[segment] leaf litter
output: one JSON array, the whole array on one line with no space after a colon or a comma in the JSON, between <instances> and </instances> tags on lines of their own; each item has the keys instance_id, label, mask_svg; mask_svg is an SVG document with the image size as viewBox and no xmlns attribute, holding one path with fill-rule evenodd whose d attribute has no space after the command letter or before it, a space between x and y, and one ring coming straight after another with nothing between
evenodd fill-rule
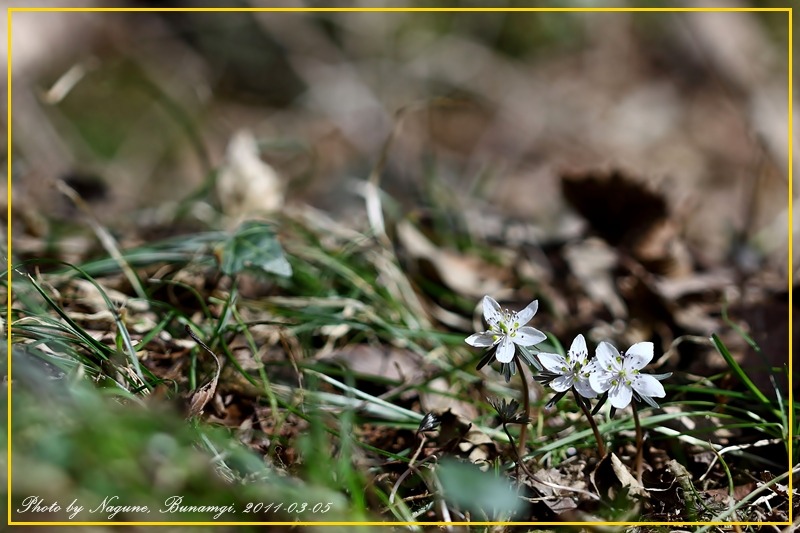
<instances>
[{"instance_id":1,"label":"leaf litter","mask_svg":"<svg viewBox=\"0 0 800 533\"><path fill-rule=\"evenodd\" d=\"M741 403L747 390L708 338L716 331L741 369L765 395L786 391L783 354L788 353L788 299L782 277L764 268L746 269L746 247L734 260L721 262L712 242L705 249L700 210L669 187L630 170L605 170L586 154L577 154L580 165L553 165L564 172L537 168L537 155L511 137L507 119L521 103L497 98L489 86L478 86L478 97L467 94L407 112L409 131L430 137L421 140L401 131L384 149L391 150L381 184L361 192L371 207L348 210L334 186L314 184L333 205L329 213L288 199L279 181L291 175L292 165L272 154L269 164L247 129L231 136L216 188L223 225L236 221L230 232L190 232L160 249L138 234L124 236L140 248L121 246L91 217L90 226L116 263L95 263L90 271L113 305L113 309L87 280L63 273L47 279L55 302L94 339L116 349L121 319L133 341L140 361L161 383L149 396L182 402L191 416L232 429L234 436L282 473L300 476L309 453L299 444L317 423L335 431L342 419L354 414L352 433L364 448L352 456L373 484L404 503L423 520L499 518L521 520L709 520L729 511L729 519L784 520L788 515L788 488L775 480L782 470L783 436L736 422L749 417L765 428L776 423L765 412ZM647 338L657 345L653 367L680 377L670 393L675 402L647 415L666 417L646 427L644 479L640 485L633 474L633 429L616 424L609 454L601 458L581 431L576 411L547 409L545 391L533 383L530 396L536 415L522 470L487 401L490 397L515 395L491 365L475 373L476 359L463 347L463 333L481 321L473 301L487 293L517 309L537 297L542 301L536 326L563 340L585 330L593 342L611 337L626 346ZM423 184L409 191L396 187L406 162L412 166L425 149L470 171L495 143L516 157L507 174L518 180L495 187L481 200L444 195ZM331 172L353 148L377 150L377 136L353 127L341 111L325 99L326 127L338 131L319 144L321 172ZM492 509L474 507L460 488L483 484L496 495L517 494L492 501ZM211 349L195 338L213 359L191 357L193 345L177 326L200 325ZM551 141L532 129L538 152L577 155L558 144L570 136L555 132ZM536 74L560 90L569 85L561 73L576 66L567 61ZM19 249L27 257L38 257L46 250L32 233L47 233L40 228L19 237ZM56 253L78 263L95 252L87 238ZM597 149L645 141L634 136L605 138L591 125ZM164 324L162 310L142 304L140 282L151 300L168 306L174 315ZM629 106L637 107L671 91L648 87ZM665 153L691 154L679 140L666 136ZM533 176L542 177L537 195L515 187ZM346 70L334 74L343 87L361 87ZM601 92L576 105L606 109ZM196 203L189 225L202 226L204 202ZM413 430L432 411L438 423L421 433ZM675 110L668 106L656 119L668 130ZM386 503L371 510L382 519L396 516ZM757 341L753 344L728 325L728 316ZM509 209L496 210L487 203L510 196ZM241 221L256 212L269 212L269 221ZM21 325L36 314L19 304ZM453 41L441 50L443 57L460 51ZM548 216L530 216L530 200ZM582 121L571 115L561 128L573 128ZM173 238L170 216L160 231ZM520 93L520 80L510 79L509 91ZM21 338L34 341L36 331L20 330ZM551 449L547 445L560 439L575 439ZM344 437L336 435L333 448L343 446ZM419 449L415 466L407 460ZM714 201L731 201L727 192ZM442 487L433 473L440 467ZM93 207L79 204L85 216ZM50 357L59 352L45 344Z\"/></svg>"},{"instance_id":2,"label":"leaf litter","mask_svg":"<svg viewBox=\"0 0 800 533\"><path fill-rule=\"evenodd\" d=\"M358 322L336 326L322 324L311 329L303 326L302 316L313 316L313 308L324 301L301 297L296 303L296 318L275 316L255 302L241 302L246 322L262 322L249 329L256 346L264 348L253 354L246 339L238 333L226 341L241 371L231 369L231 361L220 359L203 342L192 336L214 360L211 380L192 391L188 397L189 416L203 416L211 422L234 428L239 439L258 453L269 455L276 464L291 471L301 456L291 445L308 424L289 412L277 413L259 403L264 391L242 376L257 376L260 369L268 369L272 383L297 383L298 363L307 357L298 352L292 357L286 350L287 338L314 337L323 349L307 362L353 378L352 386L377 398L388 394L392 402L417 412L434 410L441 419L437 437L420 457L454 456L485 469L499 460L509 460L509 449L481 431L474 423L481 415L474 402L481 401L479 394L464 402L447 378L435 378L437 366L421 349L392 346L392 337L376 337L369 343L352 343L359 330ZM544 503L549 511L537 516L597 518L597 496L613 505L623 497L636 499L655 519L667 519L671 514L664 501L687 502L686 520L723 507L729 498L727 488L692 488L696 493L689 499L685 482L682 493L674 493L684 477L697 478L673 463L663 464L646 473L645 484L659 492L649 492L632 477L622 454L596 458L584 454L579 462L561 461L535 466L533 458L525 461L536 477L531 479L524 473L517 479L535 491L529 500ZM584 297L595 303L592 314L608 313L609 324L626 316L636 294L619 286L626 277L637 279L651 275L646 271L612 261L617 249L589 240L580 255L565 242L561 252ZM74 319L88 330L96 330L100 340L112 342L105 331L115 324L103 298L92 298L97 288L77 278L60 288L60 298ZM187 346L184 340L173 338L162 331L140 349L141 359L153 373L186 386L186 365L182 362ZM410 432L377 423L381 416L361 424L356 436L363 442L396 454L415 445ZM720 419L677 418L664 426L724 445L742 441L742 431L722 429ZM373 324L379 324L382 311L362 302L342 303L334 307L345 322L372 315ZM150 328L131 328L136 337L150 331L159 318L146 306L128 306L125 320L130 324L149 324ZM732 503L759 484L760 480L737 485ZM257 265L272 271L263 259L239 260L237 271ZM105 289L116 305L127 305L128 298L117 289ZM602 274L574 271L586 263L602 265ZM196 282L194 291L206 292L219 278ZM567 414L547 413L548 426L560 428L559 419ZM659 331L658 317L650 317L651 322L639 326L654 333ZM225 249L223 255L248 255L250 247ZM696 328L703 322L695 322L692 329L679 330L685 336L708 334ZM609 259L594 263L593 249L604 245L602 254ZM296 406L301 397L284 387L284 396ZM396 481L399 470L387 463L387 474ZM467 299L473 292L459 293L457 284L444 286ZM772 498L760 500L764 504L780 501L780 493L771 492ZM323 384L319 391L335 394L342 392ZM680 408L664 406L664 412L680 415ZM684 452L698 454L701 448L687 446ZM399 492L413 501L415 492L405 493L402 484ZM211 314L221 313L224 307L211 305ZM289 304L289 310L295 303L276 299L273 305ZM496 386L481 380L475 384L482 388ZM704 422L707 434L700 433L697 422ZM515 507L506 511L526 514L537 505L524 512ZM252 250L263 255L265 247L256 245ZM677 321L670 321L667 329L675 332ZM661 361L668 368L676 368L675 362ZM287 254L291 258L292 243L287 241ZM352 402L350 408L360 410L360 402ZM368 417L380 411L360 411ZM697 286L707 294L709 285ZM414 387L426 382L425 391ZM347 408L344 403L331 414ZM705 473L706 484L714 477ZM430 319L437 320L430 306ZM663 342L674 341L671 333ZM413 270L409 281L416 283Z\"/></svg>"}]
</instances>

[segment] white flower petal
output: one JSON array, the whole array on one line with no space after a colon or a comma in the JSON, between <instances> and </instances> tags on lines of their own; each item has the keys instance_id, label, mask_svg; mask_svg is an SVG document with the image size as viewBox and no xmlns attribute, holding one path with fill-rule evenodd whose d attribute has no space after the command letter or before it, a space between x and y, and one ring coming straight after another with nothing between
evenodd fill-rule
<instances>
[{"instance_id":1,"label":"white flower petal","mask_svg":"<svg viewBox=\"0 0 800 533\"><path fill-rule=\"evenodd\" d=\"M485 319L490 326L490 327L499 322L502 317L502 312L500 306L496 300L487 295L483 299L483 314Z\"/></svg>"},{"instance_id":2,"label":"white flower petal","mask_svg":"<svg viewBox=\"0 0 800 533\"><path fill-rule=\"evenodd\" d=\"M591 362L585 363L580 371L581 377L587 374L590 375L594 373L601 372L596 359L593 359Z\"/></svg>"},{"instance_id":3,"label":"white flower petal","mask_svg":"<svg viewBox=\"0 0 800 533\"><path fill-rule=\"evenodd\" d=\"M538 309L538 300L533 300L527 307L515 314L515 321L521 326L527 324L533 317L536 313Z\"/></svg>"},{"instance_id":4,"label":"white flower petal","mask_svg":"<svg viewBox=\"0 0 800 533\"><path fill-rule=\"evenodd\" d=\"M575 381L574 386L578 393L582 396L586 398L595 398L597 395L596 391L591 387L590 383L586 380L582 380L578 379L580 380Z\"/></svg>"},{"instance_id":5,"label":"white flower petal","mask_svg":"<svg viewBox=\"0 0 800 533\"><path fill-rule=\"evenodd\" d=\"M591 384L590 377L595 374L602 374L603 372L598 369L596 360L593 360L589 363L584 365L582 369L581 368L577 375L575 379L588 385L586 386L593 389Z\"/></svg>"},{"instance_id":6,"label":"white flower petal","mask_svg":"<svg viewBox=\"0 0 800 533\"><path fill-rule=\"evenodd\" d=\"M618 409L626 408L630 404L632 397L632 390L628 387L621 383L609 390L609 400L612 406Z\"/></svg>"},{"instance_id":7,"label":"white flower petal","mask_svg":"<svg viewBox=\"0 0 800 533\"><path fill-rule=\"evenodd\" d=\"M599 368L606 370L621 370L621 366L617 359L619 356L619 351L614 346L607 342L603 341L597 346L596 353L596 358Z\"/></svg>"},{"instance_id":8,"label":"white flower petal","mask_svg":"<svg viewBox=\"0 0 800 533\"><path fill-rule=\"evenodd\" d=\"M530 326L525 326L518 329L515 335L510 339L515 343L524 346L529 346L537 344L545 340L546 336L544 333Z\"/></svg>"},{"instance_id":9,"label":"white flower petal","mask_svg":"<svg viewBox=\"0 0 800 533\"><path fill-rule=\"evenodd\" d=\"M644 367L652 360L654 353L654 346L652 342L641 342L635 344L628 349L625 354L624 368L631 370L638 370Z\"/></svg>"},{"instance_id":10,"label":"white flower petal","mask_svg":"<svg viewBox=\"0 0 800 533\"><path fill-rule=\"evenodd\" d=\"M511 362L514 356L516 349L514 343L511 342L508 336L503 336L500 342L496 352L496 357L499 362L503 363L507 363Z\"/></svg>"},{"instance_id":11,"label":"white flower petal","mask_svg":"<svg viewBox=\"0 0 800 533\"><path fill-rule=\"evenodd\" d=\"M558 354L541 352L537 354L537 356L540 362L545 369L551 372L561 374L563 373L563 368L568 366L564 357Z\"/></svg>"},{"instance_id":12,"label":"white flower petal","mask_svg":"<svg viewBox=\"0 0 800 533\"><path fill-rule=\"evenodd\" d=\"M474 347L489 347L495 345L495 335L490 332L484 332L480 333L476 333L468 337L465 341L468 344Z\"/></svg>"},{"instance_id":13,"label":"white flower petal","mask_svg":"<svg viewBox=\"0 0 800 533\"><path fill-rule=\"evenodd\" d=\"M572 387L573 383L573 379L571 375L563 375L554 379L550 382L550 386L554 391L559 392L563 392L568 390Z\"/></svg>"},{"instance_id":14,"label":"white flower petal","mask_svg":"<svg viewBox=\"0 0 800 533\"><path fill-rule=\"evenodd\" d=\"M662 384L656 379L653 376L645 374L639 374L633 379L632 384L633 389L641 396L644 396L661 398L665 397L665 391Z\"/></svg>"},{"instance_id":15,"label":"white flower petal","mask_svg":"<svg viewBox=\"0 0 800 533\"><path fill-rule=\"evenodd\" d=\"M611 383L612 375L609 373L601 370L597 370L590 375L589 380L590 385L592 389L598 393L603 393L607 391L611 388Z\"/></svg>"},{"instance_id":16,"label":"white flower petal","mask_svg":"<svg viewBox=\"0 0 800 533\"><path fill-rule=\"evenodd\" d=\"M573 361L578 361L582 363L586 360L588 353L587 347L585 339L582 334L577 335L571 345L569 351Z\"/></svg>"}]
</instances>

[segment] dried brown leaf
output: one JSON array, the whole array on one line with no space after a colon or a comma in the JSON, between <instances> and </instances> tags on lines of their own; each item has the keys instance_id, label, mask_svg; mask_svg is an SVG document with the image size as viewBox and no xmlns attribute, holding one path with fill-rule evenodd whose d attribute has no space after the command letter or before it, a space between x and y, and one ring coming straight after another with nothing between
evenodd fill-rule
<instances>
[{"instance_id":1,"label":"dried brown leaf","mask_svg":"<svg viewBox=\"0 0 800 533\"><path fill-rule=\"evenodd\" d=\"M221 364L218 357L191 329L187 324L186 329L187 333L208 353L212 356L216 364L216 369L215 374L211 381L202 386L193 393L190 400L189 413L189 417L193 417L201 415L204 408L213 397L216 392L218 382L221 370Z\"/></svg>"},{"instance_id":2,"label":"dried brown leaf","mask_svg":"<svg viewBox=\"0 0 800 533\"><path fill-rule=\"evenodd\" d=\"M472 298L479 298L487 294L497 294L503 289L502 272L497 267L493 267L474 256L468 256L437 247L409 222L403 221L397 225L397 236L401 245L410 257L420 262L420 269L424 268L426 262L433 267L432 275L438 276L442 283L458 294Z\"/></svg>"},{"instance_id":3,"label":"dried brown leaf","mask_svg":"<svg viewBox=\"0 0 800 533\"><path fill-rule=\"evenodd\" d=\"M649 497L649 494L630 472L628 469L614 453L610 453L602 459L590 476L593 485L598 494L613 499L620 490L627 487L630 495L645 497Z\"/></svg>"},{"instance_id":4,"label":"dried brown leaf","mask_svg":"<svg viewBox=\"0 0 800 533\"><path fill-rule=\"evenodd\" d=\"M276 210L283 206L284 202L283 184L276 171L268 164L261 160L257 141L251 132L241 129L231 140L227 148L226 160L219 172L217 183L217 191L224 213L234 218L242 218Z\"/></svg>"},{"instance_id":5,"label":"dried brown leaf","mask_svg":"<svg viewBox=\"0 0 800 533\"><path fill-rule=\"evenodd\" d=\"M628 314L627 307L618 294L612 273L617 264L617 253L603 242L597 239L587 239L586 241L566 246L564 250L564 257L572 272L581 284L588 297L595 301L602 302L615 318L626 318Z\"/></svg>"},{"instance_id":6,"label":"dried brown leaf","mask_svg":"<svg viewBox=\"0 0 800 533\"><path fill-rule=\"evenodd\" d=\"M454 452L469 459L473 463L485 470L489 467L489 462L498 456L498 450L493 440L487 435L478 429L464 417L447 410L439 415L441 424L437 440L440 447L448 451Z\"/></svg>"},{"instance_id":7,"label":"dried brown leaf","mask_svg":"<svg viewBox=\"0 0 800 533\"><path fill-rule=\"evenodd\" d=\"M562 192L567 200L590 224L592 229L612 246L618 246L628 251L652 272L677 276L687 275L692 269L691 258L684 243L679 237L680 223L670 215L666 198L659 192L653 190L641 182L618 171L607 173L593 172L562 176Z\"/></svg>"},{"instance_id":8,"label":"dried brown leaf","mask_svg":"<svg viewBox=\"0 0 800 533\"><path fill-rule=\"evenodd\" d=\"M422 364L421 357L409 350L384 345L376 346L365 344L352 344L330 353L318 360L322 362L334 363L344 365L355 374L370 377L380 377L404 383L414 377L419 375Z\"/></svg>"}]
</instances>

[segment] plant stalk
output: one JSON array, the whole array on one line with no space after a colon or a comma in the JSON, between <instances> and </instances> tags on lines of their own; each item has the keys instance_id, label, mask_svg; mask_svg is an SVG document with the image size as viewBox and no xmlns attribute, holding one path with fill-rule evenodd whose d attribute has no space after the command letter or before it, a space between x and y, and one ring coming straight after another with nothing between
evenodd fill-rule
<instances>
[{"instance_id":1,"label":"plant stalk","mask_svg":"<svg viewBox=\"0 0 800 533\"><path fill-rule=\"evenodd\" d=\"M527 433L528 425L531 421L530 397L529 386L527 380L527 375L525 371L524 365L519 356L515 355L515 360L520 370L520 378L522 383L523 405L523 410L527 418L526 423L522 424L521 427L518 445L518 449L517 453L519 457L519 461L521 461L525 454L526 448Z\"/></svg>"},{"instance_id":2,"label":"plant stalk","mask_svg":"<svg viewBox=\"0 0 800 533\"><path fill-rule=\"evenodd\" d=\"M586 417L591 427L598 446L598 451L601 458L605 457L606 453L605 447L597 425L591 413L583 400L574 388L572 390L576 402L579 406Z\"/></svg>"},{"instance_id":3,"label":"plant stalk","mask_svg":"<svg viewBox=\"0 0 800 533\"><path fill-rule=\"evenodd\" d=\"M642 485L643 465L643 452L644 448L643 441L643 435L638 413L638 410L635 402L632 402L633 415L635 424L636 442L637 452L635 462L637 481Z\"/></svg>"}]
</instances>

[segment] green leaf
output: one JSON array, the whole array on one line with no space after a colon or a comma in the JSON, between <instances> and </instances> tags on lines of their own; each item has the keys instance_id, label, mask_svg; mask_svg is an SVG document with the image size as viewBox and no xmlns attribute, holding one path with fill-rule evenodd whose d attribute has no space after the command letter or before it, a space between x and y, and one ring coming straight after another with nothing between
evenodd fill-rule
<instances>
[{"instance_id":1,"label":"green leaf","mask_svg":"<svg viewBox=\"0 0 800 533\"><path fill-rule=\"evenodd\" d=\"M288 277L292 275L292 267L285 257L281 246L271 226L265 223L256 221L245 221L237 230L224 244L222 249L221 268L226 275L235 275L246 269Z\"/></svg>"},{"instance_id":2,"label":"green leaf","mask_svg":"<svg viewBox=\"0 0 800 533\"><path fill-rule=\"evenodd\" d=\"M497 476L491 472L483 472L476 465L446 459L441 461L437 472L442 486L445 499L449 502L470 511L474 514L484 513L489 516L510 516L519 510L524 503L518 496L516 492L508 480Z\"/></svg>"},{"instance_id":3,"label":"green leaf","mask_svg":"<svg viewBox=\"0 0 800 533\"><path fill-rule=\"evenodd\" d=\"M735 375L741 380L752 394L765 406L771 409L773 408L772 403L760 390L752 381L741 366L736 361L721 340L716 334L712 334L711 340L718 351L722 356Z\"/></svg>"}]
</instances>

